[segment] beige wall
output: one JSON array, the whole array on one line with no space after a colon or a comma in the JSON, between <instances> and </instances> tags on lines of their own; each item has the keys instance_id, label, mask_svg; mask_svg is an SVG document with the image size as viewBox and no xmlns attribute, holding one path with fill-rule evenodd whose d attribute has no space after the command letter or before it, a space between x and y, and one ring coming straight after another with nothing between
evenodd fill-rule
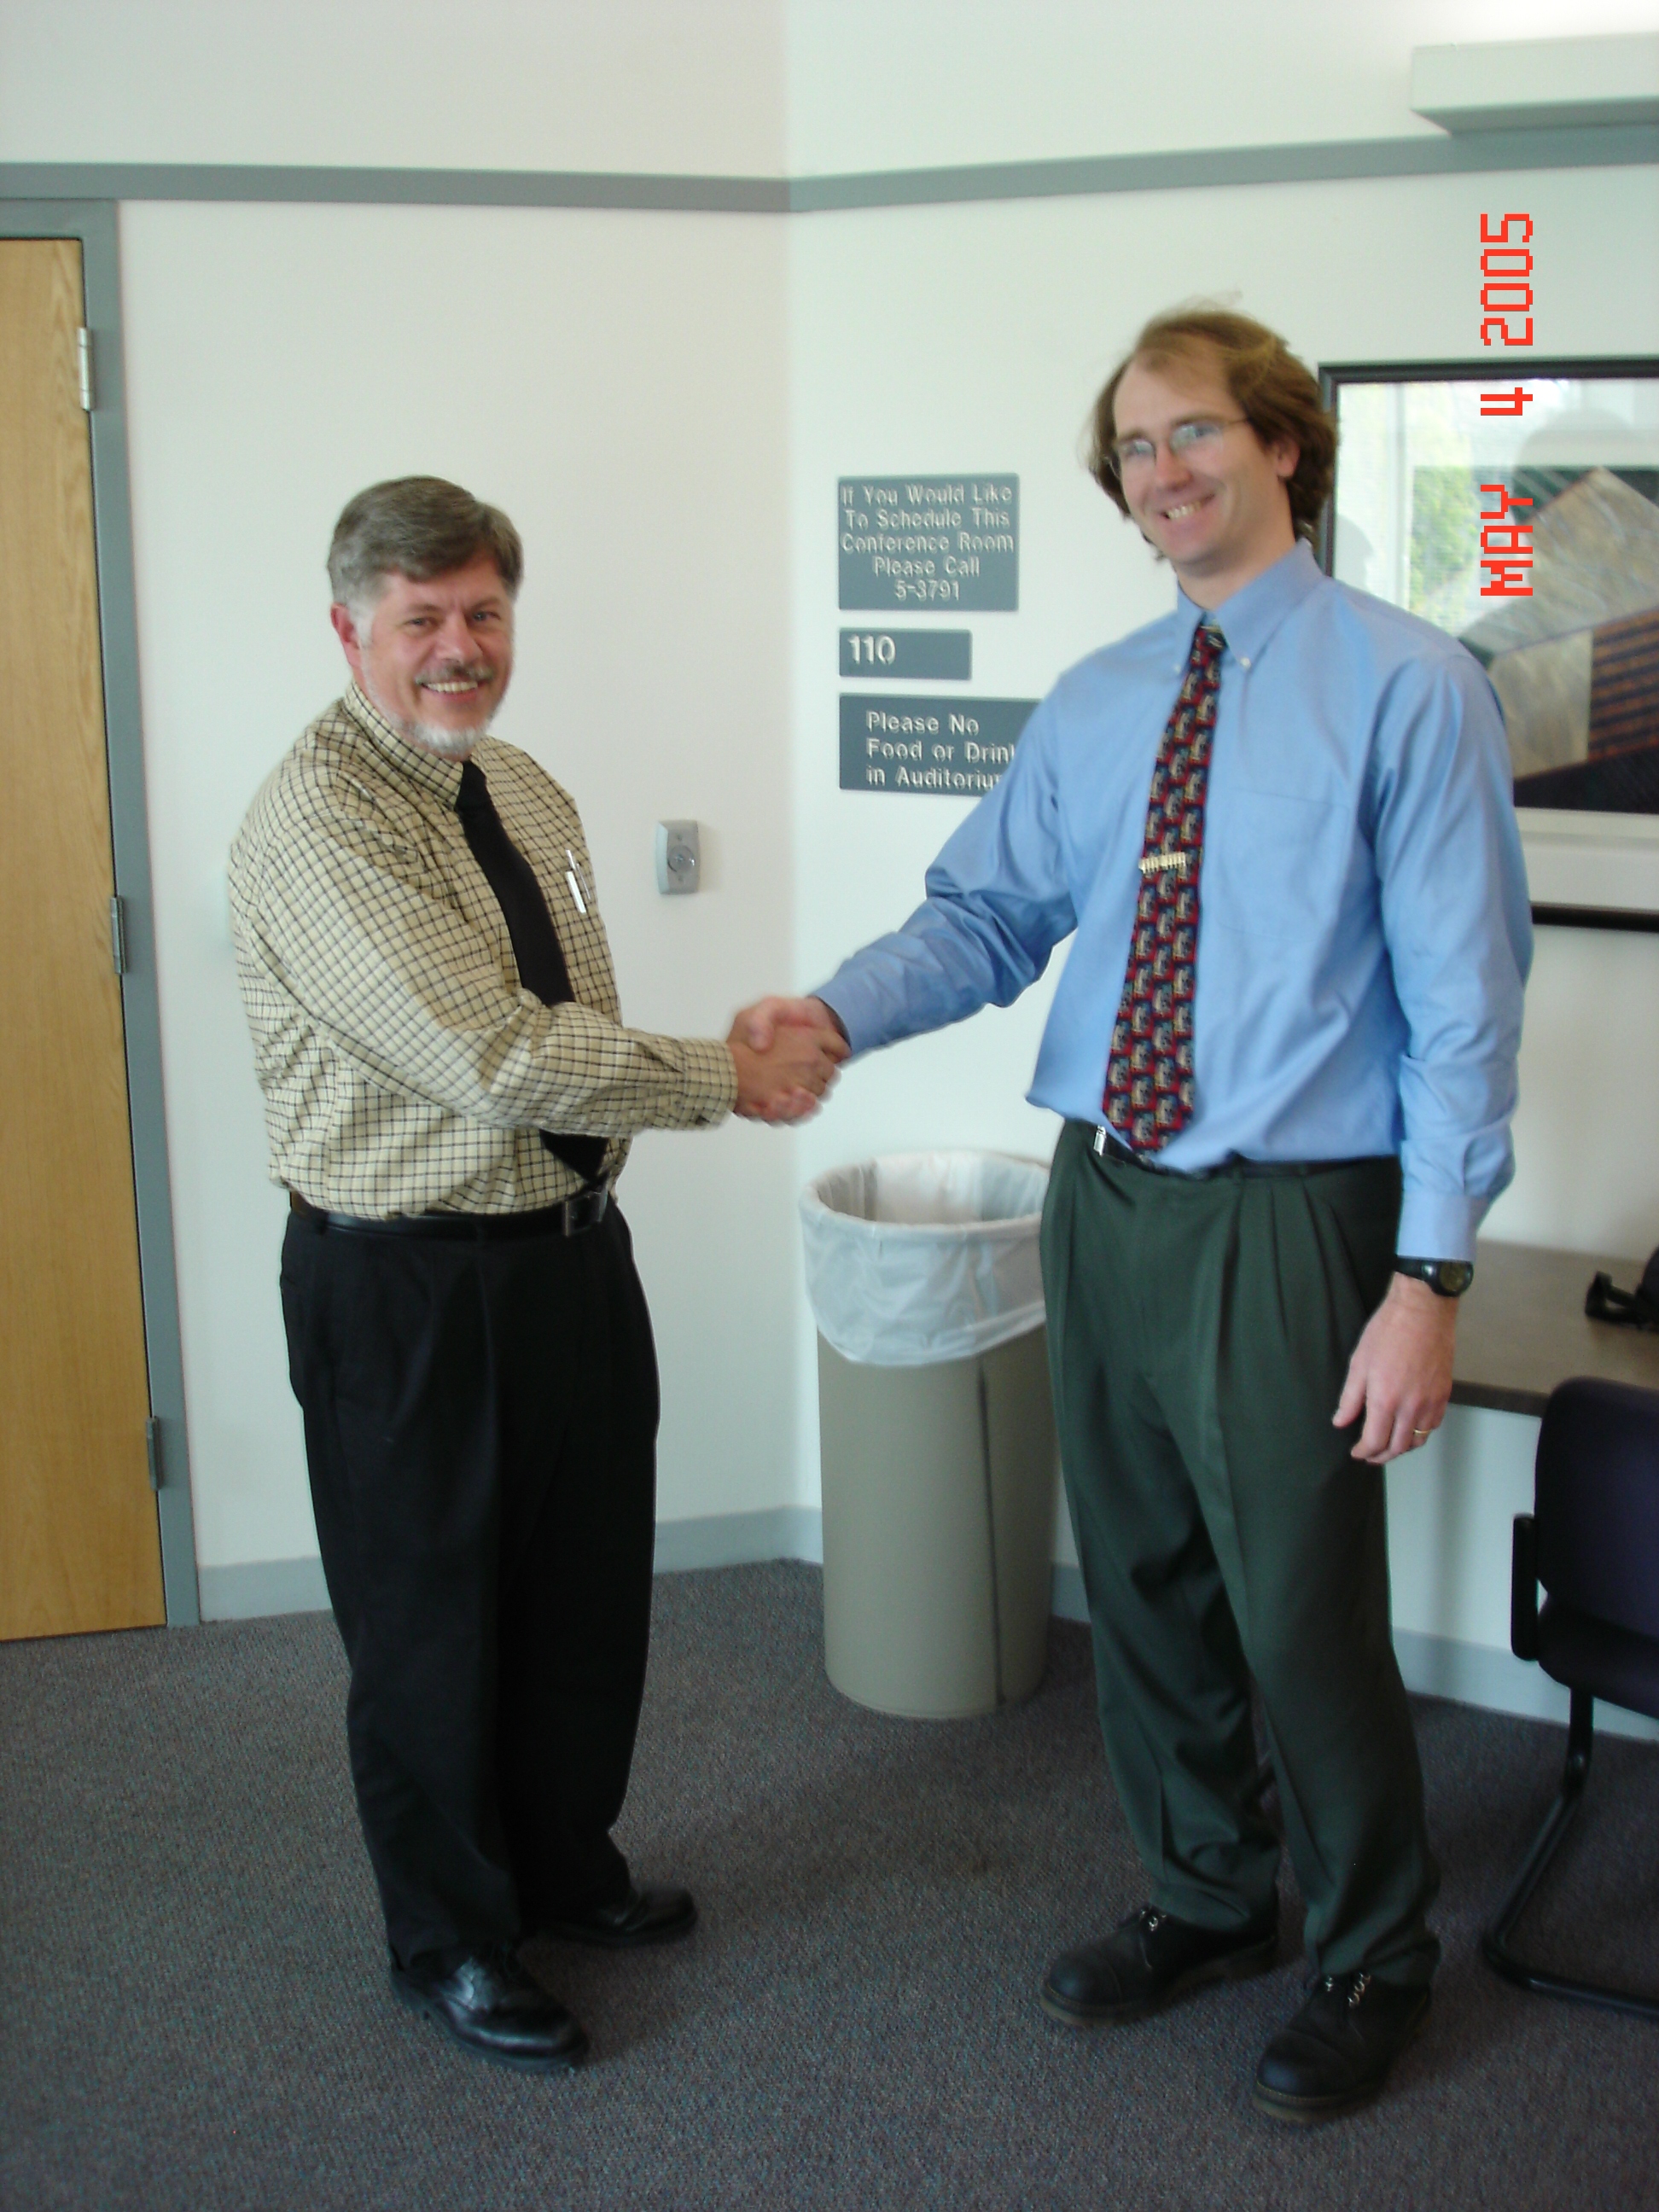
<instances>
[{"instance_id":1,"label":"beige wall","mask_svg":"<svg viewBox=\"0 0 1659 2212\"><path fill-rule=\"evenodd\" d=\"M441 0L9 0L0 16L0 161L191 162L770 173L784 167L784 26L778 0L474 0L464 8Z\"/></svg>"},{"instance_id":2,"label":"beige wall","mask_svg":"<svg viewBox=\"0 0 1659 2212\"><path fill-rule=\"evenodd\" d=\"M1441 134L1409 109L1410 52L1414 46L1601 35L1653 29L1652 0L1395 0L1388 7L1340 7L1327 0L1170 0L1158 7L1117 0L788 0L789 167L805 173L1373 138Z\"/></svg>"},{"instance_id":3,"label":"beige wall","mask_svg":"<svg viewBox=\"0 0 1659 2212\"><path fill-rule=\"evenodd\" d=\"M224 852L258 781L345 676L328 621L323 556L337 509L365 482L414 471L450 475L507 506L527 542L517 674L499 726L572 788L583 809L628 1018L642 1026L722 1036L733 1009L793 964L788 820L787 452L782 227L752 218L365 208L144 204L122 210L123 270L141 660L168 1117L198 1556L210 1568L313 1552L298 1417L286 1382L274 1277L283 1206L265 1177L263 1127L225 919ZM623 1186L656 1321L665 1388L660 1510L670 1519L767 1506L791 1483L787 1439L793 1431L793 1160L780 1133L735 1122L710 1135L647 1135ZM653 825L662 816L708 823L706 888L696 899L662 899L653 884Z\"/></svg>"}]
</instances>

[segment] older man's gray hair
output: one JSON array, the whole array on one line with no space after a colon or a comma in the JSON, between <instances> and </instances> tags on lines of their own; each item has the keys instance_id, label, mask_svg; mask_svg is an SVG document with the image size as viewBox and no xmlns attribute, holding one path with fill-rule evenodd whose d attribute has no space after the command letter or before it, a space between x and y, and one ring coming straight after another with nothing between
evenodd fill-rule
<instances>
[{"instance_id":1,"label":"older man's gray hair","mask_svg":"<svg viewBox=\"0 0 1659 2212\"><path fill-rule=\"evenodd\" d=\"M328 557L330 582L335 600L349 607L362 626L383 593L386 578L395 572L421 582L468 565L482 554L493 559L508 594L515 597L523 574L523 549L519 533L507 515L457 485L430 477L413 477L376 483L349 500L337 521Z\"/></svg>"}]
</instances>

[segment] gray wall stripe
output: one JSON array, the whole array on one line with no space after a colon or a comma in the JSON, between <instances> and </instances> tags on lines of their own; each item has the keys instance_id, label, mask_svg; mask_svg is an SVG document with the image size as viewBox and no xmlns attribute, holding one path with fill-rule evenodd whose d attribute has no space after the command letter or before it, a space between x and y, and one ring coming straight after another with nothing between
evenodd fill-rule
<instances>
[{"instance_id":1,"label":"gray wall stripe","mask_svg":"<svg viewBox=\"0 0 1659 2212\"><path fill-rule=\"evenodd\" d=\"M612 173L190 164L0 164L0 197L381 204L452 204L766 213L787 212L790 186L783 179Z\"/></svg>"},{"instance_id":2,"label":"gray wall stripe","mask_svg":"<svg viewBox=\"0 0 1659 2212\"><path fill-rule=\"evenodd\" d=\"M109 201L0 207L0 237L79 238L82 243L85 313L93 340L94 409L91 418L94 522L115 884L125 905L129 966L122 988L143 1310L152 1415L160 1421L163 1485L157 1499L167 1624L191 1626L199 1618L166 1128L140 704L134 574L125 404L116 208Z\"/></svg>"},{"instance_id":3,"label":"gray wall stripe","mask_svg":"<svg viewBox=\"0 0 1659 2212\"><path fill-rule=\"evenodd\" d=\"M1481 172L1496 170L1635 165L1659 161L1659 126L1545 130L1221 149L799 179L790 184L791 210L802 212L852 208Z\"/></svg>"},{"instance_id":4,"label":"gray wall stripe","mask_svg":"<svg viewBox=\"0 0 1659 2212\"><path fill-rule=\"evenodd\" d=\"M866 208L1389 177L1650 164L1659 161L1659 125L1621 125L1243 147L786 178L616 173L191 164L0 164L0 198L434 204L758 213L814 213Z\"/></svg>"}]
</instances>

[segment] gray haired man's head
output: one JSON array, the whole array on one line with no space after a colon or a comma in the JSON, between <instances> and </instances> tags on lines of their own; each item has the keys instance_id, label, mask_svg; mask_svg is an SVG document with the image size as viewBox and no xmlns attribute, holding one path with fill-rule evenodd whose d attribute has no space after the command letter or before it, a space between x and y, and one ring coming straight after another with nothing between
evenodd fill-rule
<instances>
[{"instance_id":1,"label":"gray haired man's head","mask_svg":"<svg viewBox=\"0 0 1659 2212\"><path fill-rule=\"evenodd\" d=\"M356 681L365 697L407 742L442 757L466 759L485 733L511 678L514 653L514 602L522 574L522 543L507 517L459 487L433 477L412 477L374 485L348 502L337 522L328 562L334 599L330 617Z\"/></svg>"},{"instance_id":2,"label":"gray haired man's head","mask_svg":"<svg viewBox=\"0 0 1659 2212\"><path fill-rule=\"evenodd\" d=\"M453 483L431 477L412 477L380 483L360 492L346 504L337 522L327 561L333 599L350 610L361 630L367 632L388 576L395 573L421 582L467 566L482 555L492 558L509 596L516 597L523 573L523 548L518 532L505 514Z\"/></svg>"}]
</instances>

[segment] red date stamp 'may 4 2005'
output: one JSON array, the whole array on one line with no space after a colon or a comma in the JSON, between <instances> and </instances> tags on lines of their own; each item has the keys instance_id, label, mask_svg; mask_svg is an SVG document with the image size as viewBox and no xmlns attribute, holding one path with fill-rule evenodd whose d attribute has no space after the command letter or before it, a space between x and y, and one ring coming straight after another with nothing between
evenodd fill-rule
<instances>
[{"instance_id":1,"label":"red date stamp 'may 4 2005'","mask_svg":"<svg viewBox=\"0 0 1659 2212\"><path fill-rule=\"evenodd\" d=\"M1482 493L1497 501L1496 507L1481 508L1481 567L1488 577L1480 592L1480 597L1531 596L1529 573L1532 567L1531 518L1519 514L1517 509L1531 509L1533 499L1512 495L1505 485L1499 483L1481 485Z\"/></svg>"},{"instance_id":2,"label":"red date stamp 'may 4 2005'","mask_svg":"<svg viewBox=\"0 0 1659 2212\"><path fill-rule=\"evenodd\" d=\"M1506 213L1498 219L1483 212L1480 223L1482 290L1480 335L1483 345L1532 346L1534 333L1531 240L1534 228L1532 219L1527 213ZM1518 331L1511 326L1522 316L1525 320Z\"/></svg>"},{"instance_id":3,"label":"red date stamp 'may 4 2005'","mask_svg":"<svg viewBox=\"0 0 1659 2212\"><path fill-rule=\"evenodd\" d=\"M1509 212L1498 218L1483 212L1480 221L1481 341L1486 346L1530 347L1534 341L1532 219L1528 213ZM1516 495L1501 483L1481 485L1482 493L1498 504L1481 508L1481 567L1486 577L1481 597L1531 596L1531 498ZM1532 395L1519 384L1508 392L1480 392L1481 415L1521 416Z\"/></svg>"}]
</instances>

